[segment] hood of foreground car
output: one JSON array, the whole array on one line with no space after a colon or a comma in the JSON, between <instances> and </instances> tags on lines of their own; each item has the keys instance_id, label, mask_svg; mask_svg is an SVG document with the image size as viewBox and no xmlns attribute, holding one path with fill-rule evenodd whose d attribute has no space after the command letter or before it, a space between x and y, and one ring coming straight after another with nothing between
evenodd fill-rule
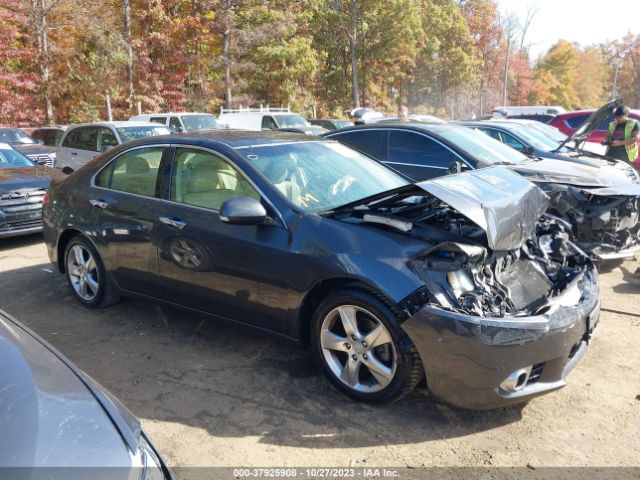
<instances>
[{"instance_id":1,"label":"hood of foreground car","mask_svg":"<svg viewBox=\"0 0 640 480\"><path fill-rule=\"evenodd\" d=\"M557 183L583 187L614 187L629 186L640 195L640 186L635 175L631 178L628 166L622 162L611 164L600 160L567 158L567 160L551 159L542 159L512 166L513 169L533 182Z\"/></svg>"},{"instance_id":2,"label":"hood of foreground car","mask_svg":"<svg viewBox=\"0 0 640 480\"><path fill-rule=\"evenodd\" d=\"M68 361L51 347L14 320L0 312L0 408L0 467L130 467L131 458L123 437L116 426L118 419L109 414L103 403L97 400L93 387L89 388L81 372L75 370Z\"/></svg>"},{"instance_id":3,"label":"hood of foreground car","mask_svg":"<svg viewBox=\"0 0 640 480\"><path fill-rule=\"evenodd\" d=\"M58 171L52 168L41 165L31 167L8 168L10 169L0 168L0 194L17 190L26 189L32 189L47 188L52 178L62 176Z\"/></svg>"},{"instance_id":4,"label":"hood of foreground car","mask_svg":"<svg viewBox=\"0 0 640 480\"><path fill-rule=\"evenodd\" d=\"M500 251L511 250L521 247L535 232L539 219L548 207L549 199L541 189L521 176L505 167L495 166L438 178L419 183L419 187L450 206L486 231L489 248Z\"/></svg>"}]
</instances>

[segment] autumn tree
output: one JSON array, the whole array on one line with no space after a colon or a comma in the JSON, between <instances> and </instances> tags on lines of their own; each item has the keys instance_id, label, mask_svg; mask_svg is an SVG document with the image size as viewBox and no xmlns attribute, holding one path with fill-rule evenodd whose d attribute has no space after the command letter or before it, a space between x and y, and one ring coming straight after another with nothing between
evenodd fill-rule
<instances>
[{"instance_id":1,"label":"autumn tree","mask_svg":"<svg viewBox=\"0 0 640 480\"><path fill-rule=\"evenodd\" d=\"M9 0L0 0L0 124L34 124L43 120L43 112L39 104L38 91L38 80L35 49L28 27L28 11L22 4Z\"/></svg>"}]
</instances>

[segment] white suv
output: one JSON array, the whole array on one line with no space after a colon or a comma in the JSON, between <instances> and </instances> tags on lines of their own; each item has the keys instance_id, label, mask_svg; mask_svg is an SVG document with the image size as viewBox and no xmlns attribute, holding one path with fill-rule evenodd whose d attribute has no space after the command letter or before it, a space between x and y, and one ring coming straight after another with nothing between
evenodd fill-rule
<instances>
[{"instance_id":1,"label":"white suv","mask_svg":"<svg viewBox=\"0 0 640 480\"><path fill-rule=\"evenodd\" d=\"M76 170L103 152L126 141L150 136L170 134L170 129L155 123L145 122L115 121L97 123L73 125L67 129L58 148L57 157L54 164L55 168Z\"/></svg>"},{"instance_id":2,"label":"white suv","mask_svg":"<svg viewBox=\"0 0 640 480\"><path fill-rule=\"evenodd\" d=\"M170 112L168 113L159 113L139 115L130 117L129 121L141 121L157 123L167 126L173 133L178 133L192 131L218 129L224 128L217 122L215 115L205 113L187 112Z\"/></svg>"},{"instance_id":3,"label":"white suv","mask_svg":"<svg viewBox=\"0 0 640 480\"><path fill-rule=\"evenodd\" d=\"M280 108L261 108L259 109L222 109L218 121L227 128L259 131L260 130L273 130L281 128L294 128L307 127L311 125L300 115L292 112L288 109Z\"/></svg>"}]
</instances>

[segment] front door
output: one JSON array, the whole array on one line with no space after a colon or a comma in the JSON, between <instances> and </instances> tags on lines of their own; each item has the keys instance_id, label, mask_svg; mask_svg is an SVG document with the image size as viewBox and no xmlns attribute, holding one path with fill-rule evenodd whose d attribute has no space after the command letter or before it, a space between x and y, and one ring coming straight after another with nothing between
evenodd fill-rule
<instances>
[{"instance_id":1,"label":"front door","mask_svg":"<svg viewBox=\"0 0 640 480\"><path fill-rule=\"evenodd\" d=\"M159 285L155 228L157 216L159 189L158 174L163 156L171 150L168 146L155 146L134 148L119 155L96 176L95 183L90 200L95 213L96 230L100 238L99 247L106 266L120 287L138 293L161 297L162 289Z\"/></svg>"},{"instance_id":2,"label":"front door","mask_svg":"<svg viewBox=\"0 0 640 480\"><path fill-rule=\"evenodd\" d=\"M192 147L177 147L175 151L168 194L169 200L163 203L158 213L157 234L159 253L159 272L165 287L165 298L175 303L240 321L279 331L285 328L281 312L282 301L276 308L267 308L261 293L261 284L266 281L261 273L261 255L267 254L274 239L286 238L286 231L282 226L250 225L234 225L221 221L219 211L224 201L236 197L252 197L260 200L260 195L238 169L223 157L211 151Z\"/></svg>"}]
</instances>

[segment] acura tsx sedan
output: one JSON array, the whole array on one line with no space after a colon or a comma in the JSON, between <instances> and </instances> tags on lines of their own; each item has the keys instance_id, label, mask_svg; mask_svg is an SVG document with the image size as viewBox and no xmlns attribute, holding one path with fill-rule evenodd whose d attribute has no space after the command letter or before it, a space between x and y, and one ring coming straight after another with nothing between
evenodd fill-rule
<instances>
[{"instance_id":1,"label":"acura tsx sedan","mask_svg":"<svg viewBox=\"0 0 640 480\"><path fill-rule=\"evenodd\" d=\"M208 314L216 318L248 325L294 340L311 350L333 385L357 400L381 403L401 397L423 381L436 399L466 408L487 409L522 402L564 386L566 376L584 354L599 312L597 274L589 258L571 242L567 225L544 215L549 199L535 184L501 166L414 184L378 162L338 142L282 132L254 132L226 130L147 138L116 147L66 178L55 181L44 203L44 235L52 263L67 277L72 295L89 309L106 306L125 296L144 297Z\"/></svg>"},{"instance_id":2,"label":"acura tsx sedan","mask_svg":"<svg viewBox=\"0 0 640 480\"><path fill-rule=\"evenodd\" d=\"M0 417L0 478L15 480L79 480L90 479L113 480L172 480L174 477L141 428L139 420L114 397L53 347L15 319L0 310Z\"/></svg>"}]
</instances>

